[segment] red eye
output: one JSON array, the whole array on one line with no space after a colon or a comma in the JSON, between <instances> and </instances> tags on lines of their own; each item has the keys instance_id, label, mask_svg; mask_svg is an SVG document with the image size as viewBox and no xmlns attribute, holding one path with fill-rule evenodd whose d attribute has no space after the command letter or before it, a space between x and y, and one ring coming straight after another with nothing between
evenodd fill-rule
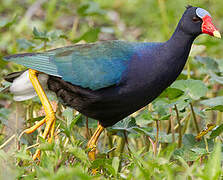
<instances>
[{"instance_id":1,"label":"red eye","mask_svg":"<svg viewBox=\"0 0 223 180\"><path fill-rule=\"evenodd\" d=\"M198 17L193 17L192 21L193 19L193 22L200 22L200 18Z\"/></svg>"}]
</instances>

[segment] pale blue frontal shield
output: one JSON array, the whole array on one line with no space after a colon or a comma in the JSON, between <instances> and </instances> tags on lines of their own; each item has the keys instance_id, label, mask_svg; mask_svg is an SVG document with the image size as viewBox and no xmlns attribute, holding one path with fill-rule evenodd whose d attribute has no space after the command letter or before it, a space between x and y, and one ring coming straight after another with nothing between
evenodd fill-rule
<instances>
[{"instance_id":1,"label":"pale blue frontal shield","mask_svg":"<svg viewBox=\"0 0 223 180\"><path fill-rule=\"evenodd\" d=\"M197 8L196 11L196 15L201 18L201 19L207 15L211 17L210 13L207 11L201 8Z\"/></svg>"}]
</instances>

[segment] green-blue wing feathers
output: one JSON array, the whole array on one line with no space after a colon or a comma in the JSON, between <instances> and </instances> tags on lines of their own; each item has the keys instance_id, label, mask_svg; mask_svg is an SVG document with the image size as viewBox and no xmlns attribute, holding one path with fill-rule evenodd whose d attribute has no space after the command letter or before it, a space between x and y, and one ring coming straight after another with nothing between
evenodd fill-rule
<instances>
[{"instance_id":1,"label":"green-blue wing feathers","mask_svg":"<svg viewBox=\"0 0 223 180\"><path fill-rule=\"evenodd\" d=\"M100 43L87 44L83 44L65 47L52 50L42 53L31 53L21 54L9 56L4 58L5 60L14 62L47 74L55 76L60 77L64 80L73 84L78 85L84 88L89 88L95 90L110 86L116 84L121 80L122 74L126 69L135 51L134 47L135 43L131 43L122 41L105 41Z\"/></svg>"},{"instance_id":2,"label":"green-blue wing feathers","mask_svg":"<svg viewBox=\"0 0 223 180\"><path fill-rule=\"evenodd\" d=\"M25 53L23 54L17 54L5 57L3 59L7 61L11 61L16 63L38 71L46 73L51 75L60 77L57 71L57 68L55 64L51 61L49 56L43 53Z\"/></svg>"}]
</instances>

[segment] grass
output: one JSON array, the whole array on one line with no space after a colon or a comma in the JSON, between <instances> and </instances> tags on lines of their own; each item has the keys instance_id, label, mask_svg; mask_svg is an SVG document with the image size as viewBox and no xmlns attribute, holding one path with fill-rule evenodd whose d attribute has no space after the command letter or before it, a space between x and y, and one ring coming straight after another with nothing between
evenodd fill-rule
<instances>
[{"instance_id":1,"label":"grass","mask_svg":"<svg viewBox=\"0 0 223 180\"><path fill-rule=\"evenodd\" d=\"M187 4L203 7L211 13L215 24L220 30L223 26L222 15L223 2L219 0L209 1L187 1L183 2L179 0L174 1L130 0L101 0L89 1L79 0L75 1L69 0L61 1L51 0L46 2L38 0L20 1L11 0L1 2L0 11L0 139L0 179L120 179L222 179L222 139L223 97L222 79L223 65L221 59L223 46L220 40L203 35L196 40L189 58L188 63L176 82L169 87L160 97L143 109L104 131L99 140L97 158L94 162L88 161L86 145L89 138L97 127L97 121L88 118L88 128L86 128L86 117L69 108L61 105L53 94L48 95L56 110L56 135L53 143L49 144L38 135L39 131L29 135L24 135L19 139L20 132L43 118L44 113L38 98L22 102L14 102L11 94L2 93L1 90L10 85L2 79L8 73L25 69L19 65L2 61L1 57L10 54L26 52L36 52L63 46L78 42L85 43L108 39L122 39L130 41L166 41L174 29ZM31 157L36 148L36 143L42 151L41 161L34 162ZM201 130L205 135L199 142L195 137ZM96 175L92 175L92 169L98 169Z\"/></svg>"}]
</instances>

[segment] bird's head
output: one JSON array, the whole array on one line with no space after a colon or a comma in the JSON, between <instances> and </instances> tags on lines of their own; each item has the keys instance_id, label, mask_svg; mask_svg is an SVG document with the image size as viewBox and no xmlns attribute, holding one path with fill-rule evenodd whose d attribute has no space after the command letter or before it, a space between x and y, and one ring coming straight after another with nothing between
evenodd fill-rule
<instances>
[{"instance_id":1,"label":"bird's head","mask_svg":"<svg viewBox=\"0 0 223 180\"><path fill-rule=\"evenodd\" d=\"M203 33L208 34L215 37L220 38L221 38L221 36L219 32L214 25L213 25L211 16L209 12L201 8L197 7L188 6L181 20L180 28L186 33L192 35L198 36L198 35Z\"/></svg>"}]
</instances>

